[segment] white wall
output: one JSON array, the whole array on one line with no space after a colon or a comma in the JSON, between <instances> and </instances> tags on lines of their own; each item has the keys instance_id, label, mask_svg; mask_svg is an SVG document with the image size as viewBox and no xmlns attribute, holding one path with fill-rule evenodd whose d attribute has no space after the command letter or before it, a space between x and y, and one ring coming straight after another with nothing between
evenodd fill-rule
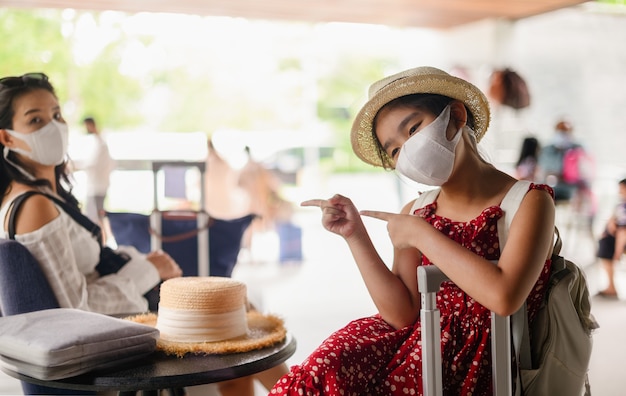
<instances>
[{"instance_id":1,"label":"white wall","mask_svg":"<svg viewBox=\"0 0 626 396\"><path fill-rule=\"evenodd\" d=\"M477 85L483 89L487 87L488 77L494 67L512 67L527 81L531 95L531 107L517 112L506 108L493 108L492 126L485 140L492 153L493 161L506 168L515 161L524 135L531 133L537 136L543 144L548 142L557 118L566 117L574 123L576 136L595 156L597 163L597 175L594 188L601 199L615 196L617 180L626 177L626 48L626 14L623 7L616 12L601 12L589 3L580 6L557 11L513 22L503 21L487 21L461 27L446 33L446 49L450 65L465 64Z\"/></svg>"}]
</instances>

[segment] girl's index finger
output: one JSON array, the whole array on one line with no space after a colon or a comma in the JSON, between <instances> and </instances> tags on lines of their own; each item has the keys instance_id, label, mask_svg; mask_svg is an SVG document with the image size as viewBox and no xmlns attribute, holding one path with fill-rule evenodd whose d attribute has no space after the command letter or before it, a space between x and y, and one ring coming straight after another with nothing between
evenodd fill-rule
<instances>
[{"instance_id":1,"label":"girl's index finger","mask_svg":"<svg viewBox=\"0 0 626 396\"><path fill-rule=\"evenodd\" d=\"M394 214L392 213L380 211L363 210L359 212L362 216L366 216L376 218L384 221L388 221Z\"/></svg>"},{"instance_id":2,"label":"girl's index finger","mask_svg":"<svg viewBox=\"0 0 626 396\"><path fill-rule=\"evenodd\" d=\"M308 200L301 202L300 206L306 207L307 206L316 206L321 208L325 200L321 199L310 199L312 200Z\"/></svg>"}]
</instances>

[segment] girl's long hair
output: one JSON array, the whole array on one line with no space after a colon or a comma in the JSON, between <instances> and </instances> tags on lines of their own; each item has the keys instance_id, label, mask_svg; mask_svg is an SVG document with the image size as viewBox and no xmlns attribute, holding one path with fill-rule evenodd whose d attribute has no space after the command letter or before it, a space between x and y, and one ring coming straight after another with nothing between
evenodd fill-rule
<instances>
[{"instance_id":1,"label":"girl's long hair","mask_svg":"<svg viewBox=\"0 0 626 396\"><path fill-rule=\"evenodd\" d=\"M5 85L0 82L0 129L13 129L12 121L15 114L14 112L13 105L16 99L25 94L39 90L45 90L56 96L53 86L48 82L47 78L39 80L22 78L23 83L16 85ZM27 177L13 165L5 159L3 154L5 146L0 143L0 188L0 202L9 191L12 181L22 184L38 188L46 187L52 188L48 180L38 179L33 180ZM65 161L55 167L55 181L57 194L67 202L72 205L78 208L78 202L72 193L72 185L68 163L69 162ZM14 152L10 151L7 156L10 161L16 164L29 173L34 175L33 169L22 162Z\"/></svg>"}]
</instances>

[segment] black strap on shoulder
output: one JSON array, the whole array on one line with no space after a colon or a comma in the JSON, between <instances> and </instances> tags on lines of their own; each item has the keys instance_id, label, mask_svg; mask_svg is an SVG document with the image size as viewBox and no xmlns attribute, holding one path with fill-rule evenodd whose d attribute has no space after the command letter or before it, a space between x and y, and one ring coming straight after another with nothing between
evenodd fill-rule
<instances>
[{"instance_id":1,"label":"black strap on shoulder","mask_svg":"<svg viewBox=\"0 0 626 396\"><path fill-rule=\"evenodd\" d=\"M78 209L73 207L62 200L52 195L37 191L28 191L16 198L11 204L8 228L9 239L15 239L15 222L17 213L20 207L26 199L33 195L38 194L43 195L55 202L59 206L78 223L89 231L99 243L102 247L102 239L101 228L87 217L81 213Z\"/></svg>"},{"instance_id":2,"label":"black strap on shoulder","mask_svg":"<svg viewBox=\"0 0 626 396\"><path fill-rule=\"evenodd\" d=\"M39 193L35 191L28 191L23 194L19 195L18 197L13 200L9 209L9 214L8 233L9 239L15 239L15 226L16 216L19 208L26 199L33 195Z\"/></svg>"}]
</instances>

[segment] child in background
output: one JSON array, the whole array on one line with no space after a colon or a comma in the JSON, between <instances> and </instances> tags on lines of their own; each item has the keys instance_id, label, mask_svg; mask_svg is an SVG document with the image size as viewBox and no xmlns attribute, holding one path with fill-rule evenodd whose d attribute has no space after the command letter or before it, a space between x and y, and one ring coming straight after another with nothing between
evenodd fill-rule
<instances>
[{"instance_id":1,"label":"child in background","mask_svg":"<svg viewBox=\"0 0 626 396\"><path fill-rule=\"evenodd\" d=\"M597 294L601 296L611 298L617 298L617 292L614 280L614 271L615 263L619 261L626 248L626 179L622 179L618 183L620 202L616 207L612 215L607 222L606 226L598 242L598 250L597 255L606 274L608 279L608 286Z\"/></svg>"}]
</instances>

